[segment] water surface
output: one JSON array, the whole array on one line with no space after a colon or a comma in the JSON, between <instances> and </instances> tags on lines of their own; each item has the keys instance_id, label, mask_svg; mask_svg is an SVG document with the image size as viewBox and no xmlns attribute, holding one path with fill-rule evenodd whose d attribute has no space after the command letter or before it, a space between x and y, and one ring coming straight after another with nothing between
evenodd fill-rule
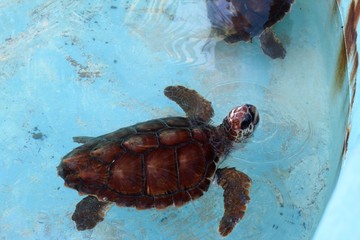
<instances>
[{"instance_id":1,"label":"water surface","mask_svg":"<svg viewBox=\"0 0 360 240\"><path fill-rule=\"evenodd\" d=\"M218 39L210 41L210 48L202 49L208 42L210 24L207 18L205 2L192 0L172 1L157 0L143 1L48 1L16 2L8 0L0 3L0 66L1 128L0 147L2 154L0 166L4 173L0 178L0 237L5 239L220 239L217 229L223 212L222 189L213 184L205 196L181 208L171 208L161 211L151 210L141 211L125 208L112 208L104 221L91 231L77 232L71 218L75 205L82 198L74 191L64 187L62 179L56 175L56 167L63 155L78 145L71 141L72 136L82 135L97 136L140 121L171 115L183 115L181 109L162 95L165 86L181 84L197 90L212 102L216 114L212 122L217 125L233 107L245 103L257 105L262 120L253 138L238 146L225 161L223 166L232 166L247 173L252 179L251 200L246 215L227 239L309 239L314 233L337 177L341 157L347 102L347 84L335 87L336 67L342 34L340 20L333 13L333 3L324 0L313 2L297 0L288 16L273 28L284 44L287 54L285 60L272 60L262 52L257 38L251 43L226 44Z\"/></svg>"}]
</instances>

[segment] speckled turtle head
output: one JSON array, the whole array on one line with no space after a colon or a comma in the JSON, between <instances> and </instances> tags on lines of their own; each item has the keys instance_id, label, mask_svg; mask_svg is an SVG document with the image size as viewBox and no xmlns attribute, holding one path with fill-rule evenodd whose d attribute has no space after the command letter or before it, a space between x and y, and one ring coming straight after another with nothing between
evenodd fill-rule
<instances>
[{"instance_id":1,"label":"speckled turtle head","mask_svg":"<svg viewBox=\"0 0 360 240\"><path fill-rule=\"evenodd\" d=\"M231 141L240 142L250 136L254 131L259 121L259 114L255 106L248 104L244 104L244 105L236 107L230 111L228 115L223 119L223 125Z\"/></svg>"}]
</instances>

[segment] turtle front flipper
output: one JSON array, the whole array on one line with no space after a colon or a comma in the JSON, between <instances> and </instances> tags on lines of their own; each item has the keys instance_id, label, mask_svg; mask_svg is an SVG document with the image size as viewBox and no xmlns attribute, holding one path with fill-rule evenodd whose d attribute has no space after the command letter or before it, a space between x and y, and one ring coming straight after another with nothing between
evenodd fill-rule
<instances>
[{"instance_id":1,"label":"turtle front flipper","mask_svg":"<svg viewBox=\"0 0 360 240\"><path fill-rule=\"evenodd\" d=\"M99 222L103 221L106 213L109 210L111 203L107 202L103 202L99 201L96 197L92 196L88 196L83 199L76 205L76 209L73 215L72 216L72 220L75 221L77 229L78 230L80 231L94 228L97 224Z\"/></svg>"},{"instance_id":2,"label":"turtle front flipper","mask_svg":"<svg viewBox=\"0 0 360 240\"><path fill-rule=\"evenodd\" d=\"M235 168L226 168L222 169L218 169L216 173L217 178L217 182L224 190L224 215L221 220L219 227L219 231L222 236L226 236L232 231L235 226L243 217L245 213L246 209L246 205L250 200L249 193L249 189L251 185L251 179L245 174L236 170Z\"/></svg>"},{"instance_id":3,"label":"turtle front flipper","mask_svg":"<svg viewBox=\"0 0 360 240\"><path fill-rule=\"evenodd\" d=\"M270 28L266 28L260 36L261 47L264 53L274 59L279 58L284 59L286 54L286 51L279 39L278 39L274 33Z\"/></svg>"},{"instance_id":4,"label":"turtle front flipper","mask_svg":"<svg viewBox=\"0 0 360 240\"><path fill-rule=\"evenodd\" d=\"M200 94L195 91L182 86L167 86L164 91L165 96L174 101L181 107L190 119L194 119L198 121L202 121L208 123L213 115L214 111L212 107L210 102L203 98Z\"/></svg>"}]
</instances>

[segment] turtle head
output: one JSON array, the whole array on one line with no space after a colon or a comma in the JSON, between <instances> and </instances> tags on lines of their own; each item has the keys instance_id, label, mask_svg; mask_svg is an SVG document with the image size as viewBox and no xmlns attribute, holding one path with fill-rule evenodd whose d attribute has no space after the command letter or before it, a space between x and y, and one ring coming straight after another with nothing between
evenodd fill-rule
<instances>
[{"instance_id":1,"label":"turtle head","mask_svg":"<svg viewBox=\"0 0 360 240\"><path fill-rule=\"evenodd\" d=\"M231 141L240 142L250 136L254 131L259 121L259 114L255 106L248 104L244 104L244 105L236 107L230 111L223 121L223 124L222 124L227 136Z\"/></svg>"}]
</instances>

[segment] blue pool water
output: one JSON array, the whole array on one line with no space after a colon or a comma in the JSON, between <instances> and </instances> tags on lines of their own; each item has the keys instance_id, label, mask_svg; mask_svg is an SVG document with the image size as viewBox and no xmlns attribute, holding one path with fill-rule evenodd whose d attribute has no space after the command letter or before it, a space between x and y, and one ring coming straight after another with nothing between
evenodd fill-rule
<instances>
[{"instance_id":1,"label":"blue pool water","mask_svg":"<svg viewBox=\"0 0 360 240\"><path fill-rule=\"evenodd\" d=\"M17 1L5 0L0 3L0 113L1 126L0 149L2 153L0 161L0 239L220 239L217 229L223 210L222 190L214 184L205 196L181 208L172 207L162 211L150 210L140 211L133 209L113 207L102 222L94 230L78 232L71 218L75 205L82 198L76 191L63 187L63 180L57 176L56 169L62 156L78 145L72 142L72 136L96 136L145 120L173 115L183 115L181 109L162 95L166 86L179 84L195 89L212 102L215 110L214 124L219 124L230 109L245 102L257 105L261 116L260 125L253 137L232 152L223 166L232 166L247 173L252 179L251 200L246 215L227 239L308 239L313 236L333 190L339 173L342 147L347 120L347 78L342 86L332 84L336 76L336 67L342 34L340 17L332 15L333 3L323 0L313 3L303 0L298 0L289 15L274 28L287 50L285 60L272 60L262 53L257 38L251 43L241 43L231 46L215 39L209 43L210 48L204 51L203 46L207 44L210 27L206 14L205 1L165 1L161 0L141 1L59 1L51 0Z\"/></svg>"}]
</instances>

